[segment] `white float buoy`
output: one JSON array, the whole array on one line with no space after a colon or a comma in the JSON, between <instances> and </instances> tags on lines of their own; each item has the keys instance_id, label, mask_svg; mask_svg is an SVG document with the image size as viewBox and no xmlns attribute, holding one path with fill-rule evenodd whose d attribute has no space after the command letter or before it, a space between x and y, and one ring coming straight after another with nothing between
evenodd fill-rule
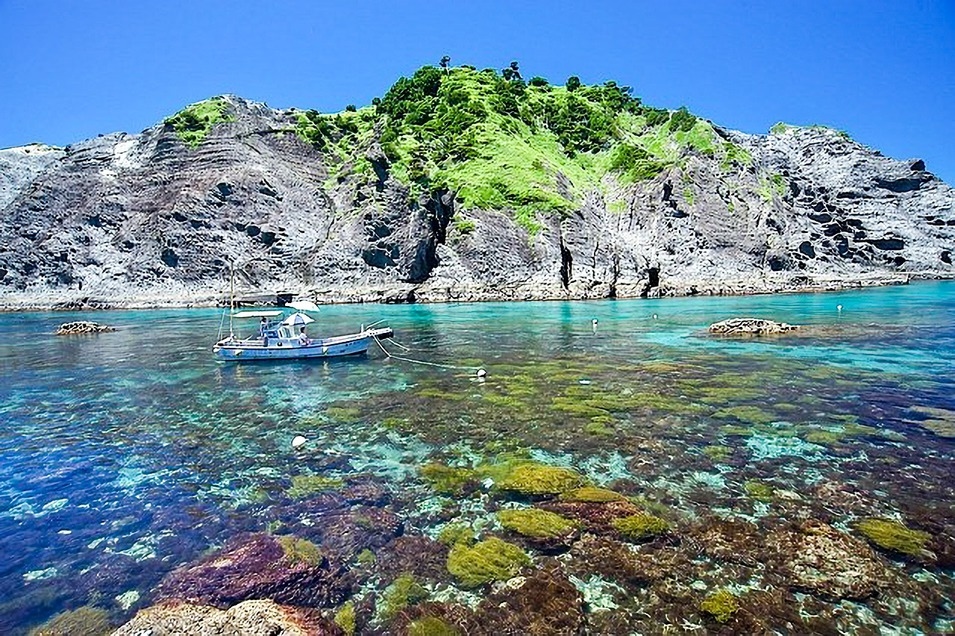
<instances>
[{"instance_id":1,"label":"white float buoy","mask_svg":"<svg viewBox=\"0 0 955 636\"><path fill-rule=\"evenodd\" d=\"M476 371L476 375L478 378L482 378L486 377L487 373L485 369L481 368L480 368Z\"/></svg>"},{"instance_id":2,"label":"white float buoy","mask_svg":"<svg viewBox=\"0 0 955 636\"><path fill-rule=\"evenodd\" d=\"M592 330L595 335L597 331L598 319L594 318L592 321Z\"/></svg>"},{"instance_id":3,"label":"white float buoy","mask_svg":"<svg viewBox=\"0 0 955 636\"><path fill-rule=\"evenodd\" d=\"M837 304L837 311L840 312L842 311L843 307L840 303L838 306Z\"/></svg>"},{"instance_id":4,"label":"white float buoy","mask_svg":"<svg viewBox=\"0 0 955 636\"><path fill-rule=\"evenodd\" d=\"M292 439L291 445L293 449L297 449L304 445L308 441L304 436L298 435Z\"/></svg>"}]
</instances>

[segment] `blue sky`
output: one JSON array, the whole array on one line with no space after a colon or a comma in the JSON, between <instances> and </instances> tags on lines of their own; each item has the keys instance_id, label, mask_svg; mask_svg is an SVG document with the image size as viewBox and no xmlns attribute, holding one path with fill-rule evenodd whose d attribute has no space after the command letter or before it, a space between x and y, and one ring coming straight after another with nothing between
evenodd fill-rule
<instances>
[{"instance_id":1,"label":"blue sky","mask_svg":"<svg viewBox=\"0 0 955 636\"><path fill-rule=\"evenodd\" d=\"M955 185L955 1L702 1L538 2L302 1L192 0L187 2L0 0L0 148L39 141L60 146L112 131L139 132L189 103L219 94L233 93L274 106L338 111L348 104L362 105L383 94L398 77L450 54L453 63L499 68L517 59L526 78L537 74L559 83L574 73L587 83L616 79L653 106L674 108L684 105L715 123L753 133L765 133L773 123L823 124L847 131L856 139L896 158L924 157L929 169Z\"/></svg>"}]
</instances>

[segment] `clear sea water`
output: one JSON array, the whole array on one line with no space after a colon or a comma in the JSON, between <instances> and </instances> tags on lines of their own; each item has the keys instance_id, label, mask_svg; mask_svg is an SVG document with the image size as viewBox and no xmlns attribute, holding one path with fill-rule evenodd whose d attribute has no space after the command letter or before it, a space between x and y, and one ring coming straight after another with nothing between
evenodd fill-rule
<instances>
[{"instance_id":1,"label":"clear sea water","mask_svg":"<svg viewBox=\"0 0 955 636\"><path fill-rule=\"evenodd\" d=\"M613 485L668 506L677 529L710 514L754 520L813 510L758 505L740 494L744 481L759 480L811 503L821 483L848 485L874 504L829 518L846 532L863 512L902 520L950 538L955 521L952 433L925 427L925 420L953 422L955 411L955 282L925 282L905 286L822 294L581 302L323 306L312 332L345 333L382 318L409 352L385 342L391 352L457 369L388 360L376 347L361 359L240 365L214 361L210 352L223 316L218 309L0 314L0 633L21 633L64 610L90 605L107 609L118 623L150 601L150 592L169 571L242 532L264 530L269 511L297 474L325 474L343 480L361 474L381 481L401 500L406 533L435 534L440 522L427 512L436 500L417 470L428 461L474 466L500 451L521 452L542 462L573 467L599 485ZM925 633L951 625L952 563L915 563L884 555L904 575L930 581L949 598L928 617L915 610L898 621L901 633ZM762 317L806 326L794 336L728 341L703 334L709 323L734 316ZM115 325L117 333L56 338L59 323L84 319ZM892 622L861 602L852 620L878 628ZM309 439L300 451L290 446L296 434ZM487 380L478 382L473 367L486 368ZM482 514L461 504L459 516Z\"/></svg>"}]
</instances>

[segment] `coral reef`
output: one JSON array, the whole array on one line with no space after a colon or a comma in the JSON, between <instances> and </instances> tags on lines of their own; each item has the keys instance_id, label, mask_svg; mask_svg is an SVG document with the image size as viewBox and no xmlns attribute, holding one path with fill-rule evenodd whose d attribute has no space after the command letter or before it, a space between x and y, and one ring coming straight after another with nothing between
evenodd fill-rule
<instances>
[{"instance_id":1,"label":"coral reef","mask_svg":"<svg viewBox=\"0 0 955 636\"><path fill-rule=\"evenodd\" d=\"M460 543L451 548L447 562L447 569L453 575L460 585L466 588L475 588L493 581L508 579L517 574L522 567L531 564L531 558L519 547L496 538L489 538L470 547Z\"/></svg>"}]
</instances>

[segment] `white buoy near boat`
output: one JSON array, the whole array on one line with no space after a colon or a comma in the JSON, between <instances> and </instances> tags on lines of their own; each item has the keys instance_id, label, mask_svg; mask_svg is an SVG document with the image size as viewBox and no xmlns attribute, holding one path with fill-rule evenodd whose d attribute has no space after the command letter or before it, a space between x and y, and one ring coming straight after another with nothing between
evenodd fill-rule
<instances>
[{"instance_id":1,"label":"white buoy near boat","mask_svg":"<svg viewBox=\"0 0 955 636\"><path fill-rule=\"evenodd\" d=\"M476 372L476 376L479 378L485 378L487 374L486 370L482 368L479 368Z\"/></svg>"},{"instance_id":2,"label":"white buoy near boat","mask_svg":"<svg viewBox=\"0 0 955 636\"><path fill-rule=\"evenodd\" d=\"M307 440L304 436L298 435L292 439L291 445L293 449L297 449L301 447L306 444Z\"/></svg>"}]
</instances>

